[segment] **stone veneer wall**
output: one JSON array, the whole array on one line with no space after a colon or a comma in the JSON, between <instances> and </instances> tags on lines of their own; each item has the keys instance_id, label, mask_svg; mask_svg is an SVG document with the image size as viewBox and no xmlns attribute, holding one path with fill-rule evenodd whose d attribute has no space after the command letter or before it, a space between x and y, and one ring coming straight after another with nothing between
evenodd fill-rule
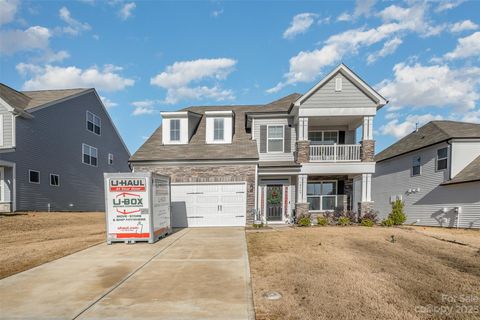
<instances>
[{"instance_id":1,"label":"stone veneer wall","mask_svg":"<svg viewBox=\"0 0 480 320\"><path fill-rule=\"evenodd\" d=\"M297 163L309 163L310 151L309 145L310 147L310 142L308 141L297 141L296 144L296 151L295 156L296 154L295 161Z\"/></svg>"},{"instance_id":2,"label":"stone veneer wall","mask_svg":"<svg viewBox=\"0 0 480 320\"><path fill-rule=\"evenodd\" d=\"M0 212L3 213L7 213L12 211L12 208L11 203L0 203Z\"/></svg>"},{"instance_id":3,"label":"stone veneer wall","mask_svg":"<svg viewBox=\"0 0 480 320\"><path fill-rule=\"evenodd\" d=\"M247 208L246 217L247 225L253 224L253 209L255 206L255 169L256 165L181 165L175 166L167 165L163 166L158 164L154 165L137 165L133 162L132 166L136 172L145 172L152 171L161 174L171 176L171 183L190 182L194 183L199 182L247 182Z\"/></svg>"},{"instance_id":4,"label":"stone veneer wall","mask_svg":"<svg viewBox=\"0 0 480 320\"><path fill-rule=\"evenodd\" d=\"M375 140L362 140L361 143L360 155L361 161L366 162L374 162L374 160Z\"/></svg>"},{"instance_id":5,"label":"stone veneer wall","mask_svg":"<svg viewBox=\"0 0 480 320\"><path fill-rule=\"evenodd\" d=\"M374 210L374 202L359 202L358 205L358 213L360 217L364 215L366 213Z\"/></svg>"}]
</instances>

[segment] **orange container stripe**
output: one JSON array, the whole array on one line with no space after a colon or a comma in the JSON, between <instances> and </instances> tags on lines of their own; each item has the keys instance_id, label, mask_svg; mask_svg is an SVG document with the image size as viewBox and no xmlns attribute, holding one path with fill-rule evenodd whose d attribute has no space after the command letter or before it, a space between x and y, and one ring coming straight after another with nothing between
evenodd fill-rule
<instances>
[{"instance_id":1,"label":"orange container stripe","mask_svg":"<svg viewBox=\"0 0 480 320\"><path fill-rule=\"evenodd\" d=\"M116 236L116 238L148 238L150 237L150 233L117 233Z\"/></svg>"}]
</instances>

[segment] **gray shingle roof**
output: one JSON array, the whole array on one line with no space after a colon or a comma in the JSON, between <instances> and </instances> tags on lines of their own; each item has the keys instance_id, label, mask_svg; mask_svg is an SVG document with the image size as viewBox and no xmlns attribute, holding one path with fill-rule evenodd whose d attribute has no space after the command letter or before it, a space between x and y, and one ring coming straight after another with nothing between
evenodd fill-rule
<instances>
[{"instance_id":1,"label":"gray shingle roof","mask_svg":"<svg viewBox=\"0 0 480 320\"><path fill-rule=\"evenodd\" d=\"M375 160L378 162L404 154L416 150L444 141L455 138L480 138L480 124L451 121L432 121L419 128L417 132L413 132L376 155Z\"/></svg>"},{"instance_id":2,"label":"gray shingle roof","mask_svg":"<svg viewBox=\"0 0 480 320\"><path fill-rule=\"evenodd\" d=\"M184 111L191 111L202 115L200 122L189 143L184 145L162 145L162 130L160 126L140 148L135 152L129 161L177 161L200 160L255 160L259 159L256 142L251 139L251 134L247 132L245 123L247 114L258 112L282 112L287 111L292 103L298 98L299 94L292 94L290 95L265 105L215 106L193 106L181 110ZM234 114L234 121L235 125L233 139L231 144L207 144L205 135L206 133L206 118L204 115L205 111L214 111L216 110L232 110Z\"/></svg>"},{"instance_id":3,"label":"gray shingle roof","mask_svg":"<svg viewBox=\"0 0 480 320\"><path fill-rule=\"evenodd\" d=\"M82 88L68 89L50 90L28 91L22 91L22 92L15 90L4 84L0 83L0 97L5 100L8 104L17 109L23 110L27 110L71 96L91 89Z\"/></svg>"},{"instance_id":4,"label":"gray shingle roof","mask_svg":"<svg viewBox=\"0 0 480 320\"><path fill-rule=\"evenodd\" d=\"M480 181L480 156L479 156L469 164L452 179L441 184L445 185L461 183L476 181Z\"/></svg>"}]
</instances>

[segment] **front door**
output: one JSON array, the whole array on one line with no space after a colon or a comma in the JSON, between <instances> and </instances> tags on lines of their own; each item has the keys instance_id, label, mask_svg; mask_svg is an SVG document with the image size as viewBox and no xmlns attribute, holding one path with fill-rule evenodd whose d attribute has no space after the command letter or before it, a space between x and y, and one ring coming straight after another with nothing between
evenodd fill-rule
<instances>
[{"instance_id":1,"label":"front door","mask_svg":"<svg viewBox=\"0 0 480 320\"><path fill-rule=\"evenodd\" d=\"M268 185L267 188L267 221L282 221L283 201L282 202L283 191L282 193L283 185Z\"/></svg>"}]
</instances>

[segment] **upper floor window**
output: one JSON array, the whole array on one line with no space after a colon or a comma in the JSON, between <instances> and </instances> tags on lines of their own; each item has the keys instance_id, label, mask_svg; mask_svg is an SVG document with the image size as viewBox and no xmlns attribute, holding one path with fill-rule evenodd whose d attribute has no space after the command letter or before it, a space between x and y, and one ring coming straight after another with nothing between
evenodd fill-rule
<instances>
[{"instance_id":1,"label":"upper floor window","mask_svg":"<svg viewBox=\"0 0 480 320\"><path fill-rule=\"evenodd\" d=\"M267 133L268 139L268 144L267 142L268 147L267 151L270 152L283 152L284 143L283 138L284 140L284 126L268 126L268 135Z\"/></svg>"},{"instance_id":2,"label":"upper floor window","mask_svg":"<svg viewBox=\"0 0 480 320\"><path fill-rule=\"evenodd\" d=\"M309 135L309 139L311 142L311 144L333 144L338 143L339 139L339 132L337 131L311 131L307 134Z\"/></svg>"},{"instance_id":3,"label":"upper floor window","mask_svg":"<svg viewBox=\"0 0 480 320\"><path fill-rule=\"evenodd\" d=\"M108 164L111 165L113 164L114 158L113 154L109 153L108 156Z\"/></svg>"},{"instance_id":4,"label":"upper floor window","mask_svg":"<svg viewBox=\"0 0 480 320\"><path fill-rule=\"evenodd\" d=\"M215 118L214 121L214 140L224 140L224 119L222 118Z\"/></svg>"},{"instance_id":5,"label":"upper floor window","mask_svg":"<svg viewBox=\"0 0 480 320\"><path fill-rule=\"evenodd\" d=\"M50 174L50 185L53 186L58 186L60 185L59 180L59 175L57 174Z\"/></svg>"},{"instance_id":6,"label":"upper floor window","mask_svg":"<svg viewBox=\"0 0 480 320\"><path fill-rule=\"evenodd\" d=\"M180 141L180 119L171 119L170 122L170 141Z\"/></svg>"},{"instance_id":7,"label":"upper floor window","mask_svg":"<svg viewBox=\"0 0 480 320\"><path fill-rule=\"evenodd\" d=\"M101 120L99 117L92 113L88 111L87 110L87 115L86 119L87 123L87 130L88 130L98 135L102 134L101 133Z\"/></svg>"},{"instance_id":8,"label":"upper floor window","mask_svg":"<svg viewBox=\"0 0 480 320\"><path fill-rule=\"evenodd\" d=\"M448 148L446 147L444 148L438 149L437 152L436 166L437 170L442 170L447 169L448 161Z\"/></svg>"},{"instance_id":9,"label":"upper floor window","mask_svg":"<svg viewBox=\"0 0 480 320\"><path fill-rule=\"evenodd\" d=\"M93 147L90 146L86 144L82 144L82 162L89 165L96 166L97 166L98 158L98 152L97 148Z\"/></svg>"},{"instance_id":10,"label":"upper floor window","mask_svg":"<svg viewBox=\"0 0 480 320\"><path fill-rule=\"evenodd\" d=\"M31 183L40 184L40 172L35 170L29 170L29 182Z\"/></svg>"},{"instance_id":11,"label":"upper floor window","mask_svg":"<svg viewBox=\"0 0 480 320\"><path fill-rule=\"evenodd\" d=\"M420 156L416 156L412 158L412 176L416 176L421 174L421 158Z\"/></svg>"},{"instance_id":12,"label":"upper floor window","mask_svg":"<svg viewBox=\"0 0 480 320\"><path fill-rule=\"evenodd\" d=\"M0 146L3 146L4 142L4 131L3 133L4 129L3 120L3 116L4 115L0 114Z\"/></svg>"}]
</instances>

